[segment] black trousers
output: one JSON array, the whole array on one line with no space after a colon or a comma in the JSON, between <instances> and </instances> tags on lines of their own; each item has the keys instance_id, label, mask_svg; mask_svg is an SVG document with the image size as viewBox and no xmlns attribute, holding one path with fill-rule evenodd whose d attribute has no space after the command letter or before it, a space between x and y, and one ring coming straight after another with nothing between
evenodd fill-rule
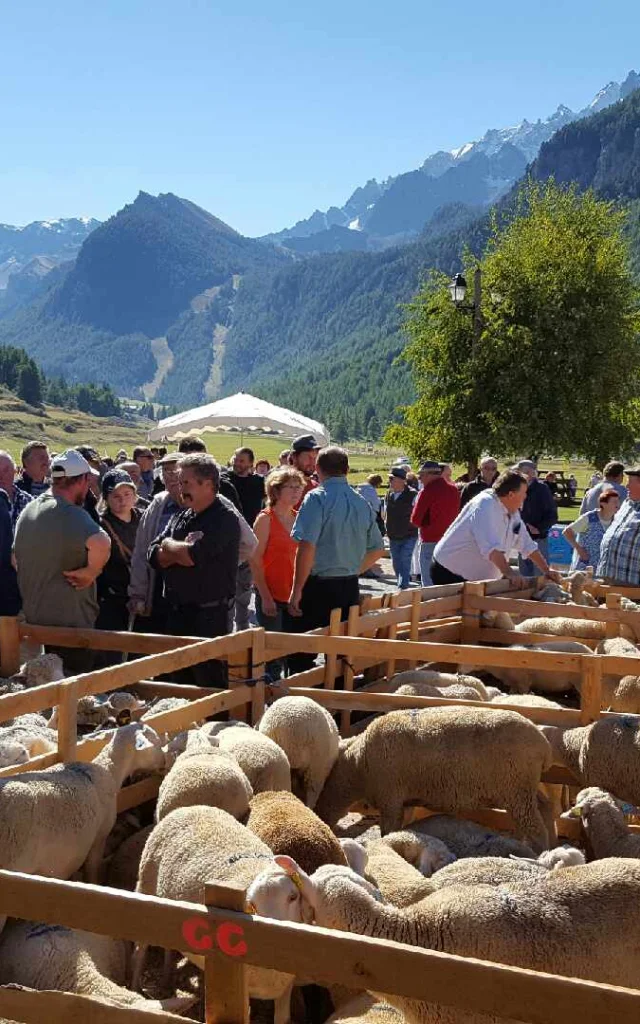
<instances>
[{"instance_id":1,"label":"black trousers","mask_svg":"<svg viewBox=\"0 0 640 1024\"><path fill-rule=\"evenodd\" d=\"M304 587L301 601L302 617L292 618L293 632L300 633L329 625L331 611L335 608L341 608L341 621L347 620L350 607L359 604L360 597L358 576L332 577L322 577L310 575ZM288 674L294 674L312 668L316 657L311 654L294 654L288 658Z\"/></svg>"},{"instance_id":2,"label":"black trousers","mask_svg":"<svg viewBox=\"0 0 640 1024\"><path fill-rule=\"evenodd\" d=\"M210 608L193 605L168 608L167 633L176 636L195 636L210 638L227 635L229 631L229 608L234 599L229 602L224 602L216 607ZM228 680L227 663L219 660L210 660L180 671L174 674L174 680L180 683L208 687L226 686Z\"/></svg>"},{"instance_id":3,"label":"black trousers","mask_svg":"<svg viewBox=\"0 0 640 1024\"><path fill-rule=\"evenodd\" d=\"M96 666L96 651L91 649L63 647L58 647L54 645L45 645L45 649L46 653L53 653L58 655L62 659L64 672L67 677L91 672Z\"/></svg>"},{"instance_id":4,"label":"black trousers","mask_svg":"<svg viewBox=\"0 0 640 1024\"><path fill-rule=\"evenodd\" d=\"M465 582L464 578L450 571L433 559L431 563L430 570L431 580L434 585L442 585Z\"/></svg>"}]
</instances>

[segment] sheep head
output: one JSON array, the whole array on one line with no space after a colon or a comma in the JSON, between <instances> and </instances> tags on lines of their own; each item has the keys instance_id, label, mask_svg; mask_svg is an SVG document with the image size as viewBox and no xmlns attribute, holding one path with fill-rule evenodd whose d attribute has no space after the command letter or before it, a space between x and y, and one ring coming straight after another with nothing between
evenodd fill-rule
<instances>
[{"instance_id":1,"label":"sheep head","mask_svg":"<svg viewBox=\"0 0 640 1024\"><path fill-rule=\"evenodd\" d=\"M263 917L300 923L313 923L313 897L310 879L292 858L284 856L274 857L273 862L255 878L247 889L246 898L248 911Z\"/></svg>"}]
</instances>

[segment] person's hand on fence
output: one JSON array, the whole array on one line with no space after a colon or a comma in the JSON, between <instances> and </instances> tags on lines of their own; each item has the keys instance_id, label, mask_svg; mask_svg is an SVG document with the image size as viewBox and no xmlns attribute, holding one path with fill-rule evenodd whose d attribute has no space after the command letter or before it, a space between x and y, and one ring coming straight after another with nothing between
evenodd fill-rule
<instances>
[{"instance_id":1,"label":"person's hand on fence","mask_svg":"<svg viewBox=\"0 0 640 1024\"><path fill-rule=\"evenodd\" d=\"M275 617L277 614L277 607L276 603L271 595L267 598L261 598L262 608L263 614L267 617Z\"/></svg>"}]
</instances>

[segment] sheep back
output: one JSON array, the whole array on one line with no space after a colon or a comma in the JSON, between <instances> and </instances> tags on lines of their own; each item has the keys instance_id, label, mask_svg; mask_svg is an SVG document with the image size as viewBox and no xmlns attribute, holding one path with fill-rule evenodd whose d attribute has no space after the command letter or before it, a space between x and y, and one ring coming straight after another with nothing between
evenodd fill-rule
<instances>
[{"instance_id":1,"label":"sheep back","mask_svg":"<svg viewBox=\"0 0 640 1024\"><path fill-rule=\"evenodd\" d=\"M275 853L291 856L309 875L323 864L348 864L337 838L331 830L317 815L290 792L264 792L253 797L246 825L255 834Z\"/></svg>"},{"instance_id":2,"label":"sheep back","mask_svg":"<svg viewBox=\"0 0 640 1024\"><path fill-rule=\"evenodd\" d=\"M220 807L239 819L247 813L252 792L249 782L234 758L211 747L207 752L193 752L189 749L178 757L160 786L156 809L156 817L158 821L180 806L206 805Z\"/></svg>"}]
</instances>

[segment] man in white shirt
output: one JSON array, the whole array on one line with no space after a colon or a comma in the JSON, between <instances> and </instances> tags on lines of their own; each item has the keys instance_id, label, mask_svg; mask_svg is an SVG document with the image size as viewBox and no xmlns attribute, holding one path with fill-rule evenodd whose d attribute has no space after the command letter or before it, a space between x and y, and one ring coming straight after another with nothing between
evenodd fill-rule
<instances>
[{"instance_id":1,"label":"man in white shirt","mask_svg":"<svg viewBox=\"0 0 640 1024\"><path fill-rule=\"evenodd\" d=\"M530 536L520 516L520 511L527 494L527 480L520 472L508 470L501 474L490 488L480 493L465 506L435 547L431 570L433 584L444 584L456 582L505 578L520 586L530 583L511 567L508 560L510 552L515 549L525 558L529 558L544 574L554 577L558 574L550 572L547 562Z\"/></svg>"}]
</instances>

